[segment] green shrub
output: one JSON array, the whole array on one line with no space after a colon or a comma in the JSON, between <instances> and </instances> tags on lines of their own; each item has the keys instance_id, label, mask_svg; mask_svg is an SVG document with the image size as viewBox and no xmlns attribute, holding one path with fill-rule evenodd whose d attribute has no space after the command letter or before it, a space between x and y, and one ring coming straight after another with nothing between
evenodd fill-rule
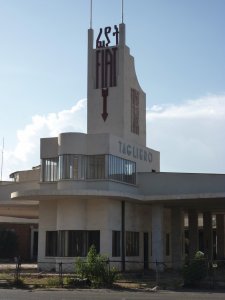
<instances>
[{"instance_id":1,"label":"green shrub","mask_svg":"<svg viewBox=\"0 0 225 300\"><path fill-rule=\"evenodd\" d=\"M98 287L102 285L111 286L116 279L117 273L116 275L116 271L114 268L110 270L109 268L108 259L107 257L103 255L97 254L96 249L94 245L92 245L89 251L86 259L84 259L78 258L76 262L76 271L77 275L84 279L84 278L89 279L93 287Z\"/></svg>"},{"instance_id":2,"label":"green shrub","mask_svg":"<svg viewBox=\"0 0 225 300\"><path fill-rule=\"evenodd\" d=\"M46 285L49 287L58 287L62 285L60 284L62 284L60 279L58 278L60 277L49 277L47 280Z\"/></svg>"},{"instance_id":3,"label":"green shrub","mask_svg":"<svg viewBox=\"0 0 225 300\"><path fill-rule=\"evenodd\" d=\"M204 257L204 253L203 253L199 251L196 254L194 259L184 265L183 270L184 285L193 287L198 285L200 281L206 277L207 275L207 262Z\"/></svg>"}]
</instances>

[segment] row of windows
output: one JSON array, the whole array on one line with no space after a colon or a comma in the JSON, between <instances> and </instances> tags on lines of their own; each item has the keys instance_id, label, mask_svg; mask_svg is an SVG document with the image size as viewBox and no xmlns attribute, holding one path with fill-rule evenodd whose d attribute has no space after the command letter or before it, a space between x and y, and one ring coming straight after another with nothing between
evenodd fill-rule
<instances>
[{"instance_id":1,"label":"row of windows","mask_svg":"<svg viewBox=\"0 0 225 300\"><path fill-rule=\"evenodd\" d=\"M126 234L126 256L139 256L139 232L133 232L127 231ZM112 256L114 257L118 257L121 255L120 248L121 242L120 231L113 231L112 234ZM170 255L170 234L166 232L165 237L165 255L168 256ZM151 235L151 257L152 255L152 233Z\"/></svg>"},{"instance_id":2,"label":"row of windows","mask_svg":"<svg viewBox=\"0 0 225 300\"><path fill-rule=\"evenodd\" d=\"M136 166L135 162L111 155L99 155L91 156L77 155L67 154L65 155L60 155L59 158L54 158L42 159L42 171L41 180L44 182L52 182L63 179L79 180L94 179L100 180L103 179L110 179L114 180L128 183L132 184L136 184Z\"/></svg>"},{"instance_id":3,"label":"row of windows","mask_svg":"<svg viewBox=\"0 0 225 300\"><path fill-rule=\"evenodd\" d=\"M91 246L94 245L98 254L100 250L100 231L73 230L67 230L69 231L62 230L64 231L46 231L46 256L75 257L83 257L87 256L88 251Z\"/></svg>"},{"instance_id":4,"label":"row of windows","mask_svg":"<svg viewBox=\"0 0 225 300\"><path fill-rule=\"evenodd\" d=\"M100 250L100 231L73 230L63 230L61 231L46 231L46 250L45 252L46 256L73 257L83 257L87 256L88 251L92 245L94 245L98 254ZM126 231L126 256L139 256L139 232L132 232ZM117 257L121 256L121 235L120 231L112 231L112 256Z\"/></svg>"}]
</instances>

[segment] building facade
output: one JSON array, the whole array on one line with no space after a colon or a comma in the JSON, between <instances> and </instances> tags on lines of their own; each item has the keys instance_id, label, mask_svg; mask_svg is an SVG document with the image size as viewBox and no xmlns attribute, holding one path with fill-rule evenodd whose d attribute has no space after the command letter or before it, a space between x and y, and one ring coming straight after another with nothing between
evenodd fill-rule
<instances>
[{"instance_id":1,"label":"building facade","mask_svg":"<svg viewBox=\"0 0 225 300\"><path fill-rule=\"evenodd\" d=\"M16 240L16 245L12 246L1 245L0 259L12 259L16 256L20 257L22 261L37 261L38 230L39 202L30 200L22 201L15 201L11 199L11 193L16 190L23 190L39 187L40 175L40 167L36 167L31 170L14 172L14 173L10 175L12 181L0 181L0 235L6 240L5 234L9 232L15 236ZM10 249L12 251L6 251ZM3 252L5 252L3 256Z\"/></svg>"},{"instance_id":2,"label":"building facade","mask_svg":"<svg viewBox=\"0 0 225 300\"><path fill-rule=\"evenodd\" d=\"M217 243L216 254L224 258L225 251L224 233L225 189L225 175L208 174L160 173L160 153L146 146L146 96L139 83L135 71L134 60L126 43L125 23L117 26L101 28L95 41L93 28L88 30L88 76L87 99L88 103L87 134L74 132L61 133L58 137L41 139L40 155L41 161L41 180L35 188L15 190L10 196L16 201L39 201L39 229L38 264L41 269L52 269L58 262L69 263L72 269L76 257L85 257L90 246L94 244L98 252L108 255L111 261L115 261L115 265L122 270L129 270L155 267L156 262L165 263L172 268L180 268L185 254L185 226L188 231L188 252L191 258L199 248L199 219L203 220L203 250L209 258L213 258L213 235L212 216L216 216Z\"/></svg>"}]
</instances>

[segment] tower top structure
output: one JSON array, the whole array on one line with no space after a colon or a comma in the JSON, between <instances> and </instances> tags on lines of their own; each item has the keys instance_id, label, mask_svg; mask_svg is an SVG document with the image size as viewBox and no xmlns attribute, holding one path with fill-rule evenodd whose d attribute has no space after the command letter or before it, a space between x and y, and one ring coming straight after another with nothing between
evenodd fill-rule
<instances>
[{"instance_id":1,"label":"tower top structure","mask_svg":"<svg viewBox=\"0 0 225 300\"><path fill-rule=\"evenodd\" d=\"M88 31L88 85L87 89L88 105L88 122L87 127L88 133L107 133L115 135L145 147L146 143L146 96L139 83L136 75L133 56L130 55L130 50L126 45L126 27L123 21L120 25L108 26L104 28L100 28L94 41L94 31L91 27ZM123 20L123 1L122 3L122 22Z\"/></svg>"}]
</instances>

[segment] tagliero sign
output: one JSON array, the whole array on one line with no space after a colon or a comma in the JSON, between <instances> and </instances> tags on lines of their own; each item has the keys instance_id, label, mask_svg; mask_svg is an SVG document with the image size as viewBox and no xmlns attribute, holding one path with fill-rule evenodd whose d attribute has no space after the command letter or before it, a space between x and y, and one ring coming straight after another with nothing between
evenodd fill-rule
<instances>
[{"instance_id":1,"label":"tagliero sign","mask_svg":"<svg viewBox=\"0 0 225 300\"><path fill-rule=\"evenodd\" d=\"M132 157L136 159L142 160L150 163L152 162L153 156L151 152L141 148L124 143L120 141L119 142L119 152L130 157Z\"/></svg>"}]
</instances>

